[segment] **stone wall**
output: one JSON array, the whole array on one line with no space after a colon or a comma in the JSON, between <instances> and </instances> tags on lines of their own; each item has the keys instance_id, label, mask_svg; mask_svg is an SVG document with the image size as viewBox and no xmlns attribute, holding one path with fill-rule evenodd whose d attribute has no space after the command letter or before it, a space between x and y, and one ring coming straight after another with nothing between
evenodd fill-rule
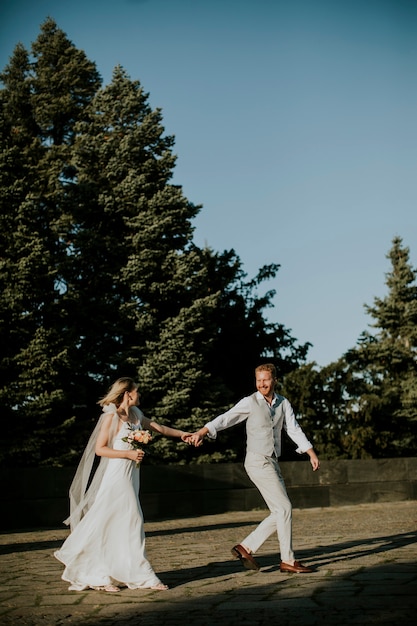
<instances>
[{"instance_id":1,"label":"stone wall","mask_svg":"<svg viewBox=\"0 0 417 626\"><path fill-rule=\"evenodd\" d=\"M322 461L320 471L312 472L309 461L284 462L280 465L293 506L299 508L338 506L373 502L417 500L417 458L398 459ZM143 466L141 470L141 502L146 520L194 516L233 511L265 508L264 502L248 478L241 464L206 464L186 466L177 465L155 466ZM5 530L41 527L60 527L68 512L68 490L75 469L36 468L34 469L0 470L0 476L3 493L0 529Z\"/></svg>"}]
</instances>

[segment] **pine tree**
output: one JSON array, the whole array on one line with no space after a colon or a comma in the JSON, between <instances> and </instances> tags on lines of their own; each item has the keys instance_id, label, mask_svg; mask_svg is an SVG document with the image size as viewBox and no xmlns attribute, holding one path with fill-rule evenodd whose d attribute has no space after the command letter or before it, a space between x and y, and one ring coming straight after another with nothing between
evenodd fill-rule
<instances>
[{"instance_id":1,"label":"pine tree","mask_svg":"<svg viewBox=\"0 0 417 626\"><path fill-rule=\"evenodd\" d=\"M417 272L409 264L409 249L403 246L401 237L394 237L392 247L387 256L391 263L391 271L386 274L387 295L383 298L375 298L373 306L365 306L366 311L372 316L374 332L365 331L360 337L356 345L336 362L320 369L314 362L300 367L285 376L281 392L289 397L304 428L312 437L315 447L323 458L350 458L357 459L415 455L417 448L416 421L417 417L417 287L415 283Z\"/></svg>"},{"instance_id":2,"label":"pine tree","mask_svg":"<svg viewBox=\"0 0 417 626\"><path fill-rule=\"evenodd\" d=\"M401 237L394 237L392 247L387 256L391 262L392 267L386 278L388 293L385 298L375 298L373 306L366 306L366 310L374 319L372 326L376 329L376 333L363 332L357 348L348 352L346 358L353 373L354 386L352 386L351 421L349 430L345 437L344 445L352 456L403 456L415 454L417 447L416 425L417 417L417 288L415 281L417 272L410 265L408 248L403 246Z\"/></svg>"},{"instance_id":3,"label":"pine tree","mask_svg":"<svg viewBox=\"0 0 417 626\"><path fill-rule=\"evenodd\" d=\"M290 400L299 421L303 429L313 443L316 450L322 459L348 458L348 454L343 447L342 438L347 426L347 418L349 410L348 390L350 386L350 372L343 358L320 369L314 362L306 364L288 373L279 386L279 391ZM283 446L283 459L289 459L295 460L300 457L295 453L292 445Z\"/></svg>"},{"instance_id":4,"label":"pine tree","mask_svg":"<svg viewBox=\"0 0 417 626\"><path fill-rule=\"evenodd\" d=\"M52 20L46 20L38 39L33 45L33 61L20 43L0 77L4 87L1 91L2 114L0 129L2 142L1 167L0 300L0 339L4 347L0 367L1 379L0 396L7 424L12 424L12 433L5 433L8 455L16 464L21 459L36 461L53 454L57 439L65 440L65 428L59 428L70 416L68 402L70 373L73 369L69 354L68 320L63 300L66 268L68 260L67 250L65 202L65 173L69 157L68 147L72 139L69 129L82 113L83 109L99 83L99 77L93 64L86 61L82 53L78 53ZM16 432L16 413L22 430L33 433L34 423L38 435L23 439L17 433L17 441L10 440ZM55 107L48 107L47 102L58 101Z\"/></svg>"},{"instance_id":5,"label":"pine tree","mask_svg":"<svg viewBox=\"0 0 417 626\"><path fill-rule=\"evenodd\" d=\"M253 369L262 358L275 360L283 372L293 369L304 359L309 345L299 346L282 324L267 324L263 312L270 305L273 292L258 296L259 284L275 275L278 265L262 267L255 279L248 281L234 250L220 254L194 246L192 220L201 208L187 201L180 188L170 182L175 164L174 137L165 135L160 109L152 110L140 82L131 80L120 66L115 69L111 83L103 89L96 68L68 39L51 19L47 19L32 47L32 58L20 44L2 75L0 131L2 137L0 184L1 221L0 246L0 338L8 347L0 359L0 397L6 422L13 427L6 434L1 460L18 464L58 464L75 462L98 415L96 401L108 384L121 374L139 378L145 414L191 431L237 400L236 393L246 393L253 380ZM155 460L192 461L193 451L159 439L154 446ZM227 443L212 454L215 459L234 459L237 453ZM15 429L17 414L25 439ZM239 369L247 377L248 385L243 386Z\"/></svg>"},{"instance_id":6,"label":"pine tree","mask_svg":"<svg viewBox=\"0 0 417 626\"><path fill-rule=\"evenodd\" d=\"M305 360L310 344L299 345L286 328L281 324L268 322L265 318L265 309L273 307L272 300L275 295L275 290L269 290L263 294L258 293L262 284L276 276L280 266L276 264L267 265L259 269L257 275L250 280L244 271L241 261L233 249L218 253L206 248L203 252L202 262L206 269L206 278L203 283L211 292L220 294L218 304L214 313L213 325L216 329L210 354L210 371L216 371L219 361L227 371L228 386L232 393L232 397L240 399L254 384L254 369L260 362L272 361L276 366L280 376L297 368Z\"/></svg>"},{"instance_id":7,"label":"pine tree","mask_svg":"<svg viewBox=\"0 0 417 626\"><path fill-rule=\"evenodd\" d=\"M147 95L138 81L131 81L123 69L117 66L110 85L99 91L92 102L87 120L77 125L73 157L75 175L73 232L71 238L76 261L72 290L76 297L72 306L78 327L84 328L80 359L89 365L89 375L104 379L128 373L136 377L139 371L140 388L147 407L157 421L188 424L192 405L200 399L200 381L203 377L204 351L200 352L200 336L207 333L207 320L216 302L216 294L197 295L194 285L203 279L198 251L193 244L191 220L200 209L185 199L180 188L169 183L175 162L172 152L173 137L163 135L161 112L150 108ZM169 442L159 442L154 448L159 459L169 447L171 460L178 458ZM93 292L97 301L90 300Z\"/></svg>"}]
</instances>

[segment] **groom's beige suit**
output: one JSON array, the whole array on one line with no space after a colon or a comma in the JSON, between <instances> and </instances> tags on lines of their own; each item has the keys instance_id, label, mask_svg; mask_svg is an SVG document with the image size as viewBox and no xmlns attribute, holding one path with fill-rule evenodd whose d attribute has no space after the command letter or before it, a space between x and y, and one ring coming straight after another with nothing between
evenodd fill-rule
<instances>
[{"instance_id":1,"label":"groom's beige suit","mask_svg":"<svg viewBox=\"0 0 417 626\"><path fill-rule=\"evenodd\" d=\"M271 534L276 530L280 546L281 560L286 563L291 563L295 560L292 545L292 508L281 473L278 462L281 451L281 437L283 428L298 447L296 452L303 453L313 447L306 437L296 420L292 407L288 400L282 396L275 394L270 406L260 392L256 392L244 398L228 411L206 424L209 438L216 438L218 432L246 420L247 445L245 463L245 469L251 481L255 484L265 501L270 511L270 515L260 523L258 527L240 543L254 554Z\"/></svg>"}]
</instances>

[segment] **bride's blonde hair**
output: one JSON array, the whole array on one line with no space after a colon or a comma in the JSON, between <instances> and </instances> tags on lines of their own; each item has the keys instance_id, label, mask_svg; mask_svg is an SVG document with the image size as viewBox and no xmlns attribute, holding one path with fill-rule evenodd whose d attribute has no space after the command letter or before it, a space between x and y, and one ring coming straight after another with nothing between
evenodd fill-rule
<instances>
[{"instance_id":1,"label":"bride's blonde hair","mask_svg":"<svg viewBox=\"0 0 417 626\"><path fill-rule=\"evenodd\" d=\"M129 377L121 377L114 382L109 389L107 393L103 398L99 400L98 404L102 406L110 404L115 404L117 408L122 403L124 394L127 392L130 392L137 389L137 385L133 379Z\"/></svg>"}]
</instances>

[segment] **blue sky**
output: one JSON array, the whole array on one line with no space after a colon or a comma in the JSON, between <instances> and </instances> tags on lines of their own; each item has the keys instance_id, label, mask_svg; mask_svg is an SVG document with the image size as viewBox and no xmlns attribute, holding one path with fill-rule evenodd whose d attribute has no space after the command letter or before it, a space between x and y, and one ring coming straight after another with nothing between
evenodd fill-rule
<instances>
[{"instance_id":1,"label":"blue sky","mask_svg":"<svg viewBox=\"0 0 417 626\"><path fill-rule=\"evenodd\" d=\"M397 234L410 249L411 264L417 267L417 119L417 1L411 0L105 0L2 0L0 11L0 68L4 68L18 41L29 48L46 16L53 17L71 40L96 63L106 85L111 79L113 68L119 64L149 92L150 106L162 108L165 130L176 137L175 152L178 156L173 182L181 185L188 200L204 206L195 222L195 242L218 251L234 248L250 279L263 264L276 263L282 265L275 279L265 284L265 289L275 289L274 307L267 311L267 318L284 324L300 342L312 342L309 359L326 366L355 344L361 332L372 322L363 307L386 294L385 275L390 268L386 256Z\"/></svg>"}]
</instances>

